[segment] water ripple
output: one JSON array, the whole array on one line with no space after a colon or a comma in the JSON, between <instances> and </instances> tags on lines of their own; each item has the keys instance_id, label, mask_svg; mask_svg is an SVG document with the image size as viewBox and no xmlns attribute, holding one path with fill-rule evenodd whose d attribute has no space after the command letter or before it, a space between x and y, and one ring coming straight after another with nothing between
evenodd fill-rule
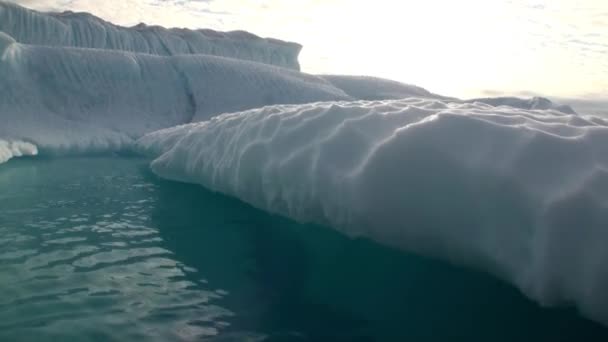
<instances>
[{"instance_id":1,"label":"water ripple","mask_svg":"<svg viewBox=\"0 0 608 342\"><path fill-rule=\"evenodd\" d=\"M184 265L163 245L163 240L151 218L156 196L156 187L134 171L134 163L91 162L99 167L94 175L87 174L91 161L74 160L68 163L48 162L40 165L32 162L16 163L16 172L6 168L0 174L0 188L4 189L0 203L0 339L34 339L38 335L50 340L57 338L64 340L129 340L137 338L148 340L195 340L216 335L229 325L225 320L232 312L214 303L223 297L224 293L201 282L191 280L187 273L197 271Z\"/></svg>"}]
</instances>

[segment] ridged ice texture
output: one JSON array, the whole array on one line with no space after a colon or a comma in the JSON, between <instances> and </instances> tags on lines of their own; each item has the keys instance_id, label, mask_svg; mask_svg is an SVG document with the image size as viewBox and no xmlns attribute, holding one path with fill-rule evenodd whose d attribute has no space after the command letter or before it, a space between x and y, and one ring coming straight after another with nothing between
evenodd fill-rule
<instances>
[{"instance_id":1,"label":"ridged ice texture","mask_svg":"<svg viewBox=\"0 0 608 342\"><path fill-rule=\"evenodd\" d=\"M351 99L345 94L321 78L278 67L252 62L205 55L159 56L118 51L26 45L14 42L7 34L0 34L0 138L26 141L37 145L42 153L86 153L121 149L148 132L180 124L203 120L221 113L238 111L275 104Z\"/></svg>"},{"instance_id":2,"label":"ridged ice texture","mask_svg":"<svg viewBox=\"0 0 608 342\"><path fill-rule=\"evenodd\" d=\"M66 46L130 51L160 55L195 54L206 54L254 61L299 70L298 56L302 47L298 44L272 39L264 39L244 31L218 32L211 30L166 29L158 26L147 26L142 24L129 28L117 26L87 13L43 13L27 9L18 5L0 1L0 30L14 37L18 42L37 45Z\"/></svg>"},{"instance_id":3,"label":"ridged ice texture","mask_svg":"<svg viewBox=\"0 0 608 342\"><path fill-rule=\"evenodd\" d=\"M200 184L212 190L236 197L256 207L300 221L331 226L349 235L367 237L384 244L482 269L501 277L544 305L573 305L589 317L608 325L608 224L608 122L598 118L567 115L557 111L533 111L473 103L452 103L439 100L409 98L395 101L305 104L297 106L275 106L216 117L209 121L152 133L139 140L139 149L158 156L151 165L154 172L167 179Z\"/></svg>"}]
</instances>

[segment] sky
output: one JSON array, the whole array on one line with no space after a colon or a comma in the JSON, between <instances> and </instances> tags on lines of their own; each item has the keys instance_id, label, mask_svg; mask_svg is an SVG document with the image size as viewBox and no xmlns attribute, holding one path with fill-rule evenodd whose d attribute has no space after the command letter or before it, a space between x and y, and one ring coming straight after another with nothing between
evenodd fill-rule
<instances>
[{"instance_id":1,"label":"sky","mask_svg":"<svg viewBox=\"0 0 608 342\"><path fill-rule=\"evenodd\" d=\"M542 95L555 97L598 100L608 99L608 0L415 0L376 0L372 1L344 0L11 0L27 7L48 11L87 11L117 24L129 26L142 22L170 27L209 28L220 30L243 29L265 37L271 37L298 42L304 46L300 59L303 71L320 74L325 73L379 76L421 86L434 92L451 96L466 97L497 95Z\"/></svg>"}]
</instances>

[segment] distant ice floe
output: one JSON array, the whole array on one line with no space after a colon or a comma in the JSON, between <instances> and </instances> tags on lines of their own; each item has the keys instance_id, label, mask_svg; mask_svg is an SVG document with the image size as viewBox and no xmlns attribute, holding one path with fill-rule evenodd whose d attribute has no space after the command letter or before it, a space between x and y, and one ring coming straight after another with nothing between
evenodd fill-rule
<instances>
[{"instance_id":1,"label":"distant ice floe","mask_svg":"<svg viewBox=\"0 0 608 342\"><path fill-rule=\"evenodd\" d=\"M513 284L543 305L573 305L590 318L608 325L608 224L608 120L562 113L556 110L527 110L504 106L496 107L478 102L464 103L437 99L410 98L402 100L334 102L268 107L218 116L208 121L171 128L146 135L138 141L138 150L157 157L151 165L154 172L167 179L198 184L217 192L236 197L258 208L294 219L333 227L348 235L366 237L390 246L485 270Z\"/></svg>"},{"instance_id":2,"label":"distant ice floe","mask_svg":"<svg viewBox=\"0 0 608 342\"><path fill-rule=\"evenodd\" d=\"M299 70L298 56L302 47L298 44L270 38L261 38L245 31L219 32L207 29L196 30L182 29L168 29L158 26L149 26L142 24L129 28L118 26L87 13L66 12L62 13L44 13L31 10L12 3L0 1L0 30L12 36L20 43L40 45L90 48L125 51L161 55L204 54L246 60Z\"/></svg>"}]
</instances>

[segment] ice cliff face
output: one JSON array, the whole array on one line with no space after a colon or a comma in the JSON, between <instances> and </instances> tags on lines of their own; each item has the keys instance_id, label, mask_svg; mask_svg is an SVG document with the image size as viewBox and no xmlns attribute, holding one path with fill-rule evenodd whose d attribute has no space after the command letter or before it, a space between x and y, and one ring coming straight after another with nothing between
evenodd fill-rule
<instances>
[{"instance_id":1,"label":"ice cliff face","mask_svg":"<svg viewBox=\"0 0 608 342\"><path fill-rule=\"evenodd\" d=\"M527 110L504 106L498 107L480 103L460 103L435 99L410 98L401 100L369 102L335 102L269 107L215 117L210 121L186 125L152 133L138 140L139 150L157 157L151 165L154 172L168 179L199 184L209 189L238 198L258 208L303 222L311 222L333 227L349 235L367 237L384 244L488 271L518 287L530 297L545 305L572 304L589 317L608 324L608 251L605 244L608 228L608 122L599 118L570 115L553 110Z\"/></svg>"},{"instance_id":2,"label":"ice cliff face","mask_svg":"<svg viewBox=\"0 0 608 342\"><path fill-rule=\"evenodd\" d=\"M39 45L78 47L136 52L167 56L185 54L205 54L247 60L299 70L298 56L301 49L299 44L272 39L264 39L243 31L227 32L218 32L210 30L167 29L157 26L147 26L142 24L129 28L117 26L87 13L43 13L27 9L15 4L0 1L0 30L15 38L20 43Z\"/></svg>"}]
</instances>

